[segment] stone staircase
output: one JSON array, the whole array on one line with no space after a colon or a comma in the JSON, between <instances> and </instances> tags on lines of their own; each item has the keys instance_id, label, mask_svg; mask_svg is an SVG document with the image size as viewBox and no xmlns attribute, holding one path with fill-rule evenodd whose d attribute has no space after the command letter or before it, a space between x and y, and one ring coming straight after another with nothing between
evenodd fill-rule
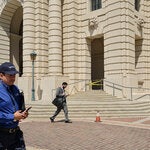
<instances>
[{"instance_id":1,"label":"stone staircase","mask_svg":"<svg viewBox=\"0 0 150 150\"><path fill-rule=\"evenodd\" d=\"M95 117L98 110L100 112L100 116L104 118L107 117L140 117L149 116L150 114L150 101L146 100L142 100L134 101L126 100L114 97L110 95L109 95L103 91L99 90L91 90L93 91L81 92L77 94L73 95L72 95L67 98L68 109L69 111L69 115L71 119L95 119ZM29 118L48 118L53 114L56 109L56 107L52 105L50 101L46 104L44 104L40 101L35 101L30 104L26 104L27 106L32 105L32 110L31 108ZM63 119L64 117L63 111L58 115L57 119Z\"/></svg>"}]
</instances>

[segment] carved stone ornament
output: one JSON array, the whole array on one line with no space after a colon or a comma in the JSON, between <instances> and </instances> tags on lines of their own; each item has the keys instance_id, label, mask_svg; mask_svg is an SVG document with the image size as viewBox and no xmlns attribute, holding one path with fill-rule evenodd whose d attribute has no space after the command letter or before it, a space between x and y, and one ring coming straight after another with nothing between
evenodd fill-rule
<instances>
[{"instance_id":1,"label":"carved stone ornament","mask_svg":"<svg viewBox=\"0 0 150 150\"><path fill-rule=\"evenodd\" d=\"M94 18L89 19L89 26L88 24L89 28L95 29L96 28L97 28L98 25L97 18L94 17Z\"/></svg>"},{"instance_id":2,"label":"carved stone ornament","mask_svg":"<svg viewBox=\"0 0 150 150\"><path fill-rule=\"evenodd\" d=\"M137 24L141 27L143 27L144 23L145 23L143 19L142 18L138 18L137 20Z\"/></svg>"}]
</instances>

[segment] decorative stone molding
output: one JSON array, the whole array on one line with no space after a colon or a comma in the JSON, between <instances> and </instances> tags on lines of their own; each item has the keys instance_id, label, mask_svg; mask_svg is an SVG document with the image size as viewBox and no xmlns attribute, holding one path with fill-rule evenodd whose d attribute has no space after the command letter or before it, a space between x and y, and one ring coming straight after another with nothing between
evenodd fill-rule
<instances>
[{"instance_id":1,"label":"decorative stone molding","mask_svg":"<svg viewBox=\"0 0 150 150\"><path fill-rule=\"evenodd\" d=\"M88 25L90 29L96 29L98 25L98 22L96 17L92 18L90 18L89 21L89 25Z\"/></svg>"},{"instance_id":2,"label":"decorative stone molding","mask_svg":"<svg viewBox=\"0 0 150 150\"><path fill-rule=\"evenodd\" d=\"M138 83L138 88L142 88L144 83L144 80L139 80Z\"/></svg>"},{"instance_id":3,"label":"decorative stone molding","mask_svg":"<svg viewBox=\"0 0 150 150\"><path fill-rule=\"evenodd\" d=\"M144 19L140 18L137 18L137 21L136 21L138 25L138 26L143 27L144 23L145 23Z\"/></svg>"}]
</instances>

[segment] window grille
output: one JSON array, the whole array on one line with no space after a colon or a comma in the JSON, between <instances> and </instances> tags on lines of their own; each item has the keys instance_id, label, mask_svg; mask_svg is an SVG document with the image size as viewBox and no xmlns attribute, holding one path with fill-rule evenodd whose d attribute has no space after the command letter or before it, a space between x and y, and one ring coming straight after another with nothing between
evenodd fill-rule
<instances>
[{"instance_id":1,"label":"window grille","mask_svg":"<svg viewBox=\"0 0 150 150\"><path fill-rule=\"evenodd\" d=\"M92 8L91 7L92 11L102 8L100 7L102 7L101 0L91 0L91 4Z\"/></svg>"},{"instance_id":2,"label":"window grille","mask_svg":"<svg viewBox=\"0 0 150 150\"><path fill-rule=\"evenodd\" d=\"M140 5L140 0L135 0L135 10L139 11Z\"/></svg>"}]
</instances>

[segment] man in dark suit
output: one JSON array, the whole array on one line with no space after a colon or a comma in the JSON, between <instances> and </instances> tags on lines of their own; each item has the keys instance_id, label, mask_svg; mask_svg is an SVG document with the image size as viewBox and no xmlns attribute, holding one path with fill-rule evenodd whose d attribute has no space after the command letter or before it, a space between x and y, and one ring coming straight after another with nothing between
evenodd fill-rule
<instances>
[{"instance_id":1,"label":"man in dark suit","mask_svg":"<svg viewBox=\"0 0 150 150\"><path fill-rule=\"evenodd\" d=\"M61 101L61 104L56 106L57 108L57 109L53 115L54 116L50 117L51 122L54 122L55 117L60 113L62 109L63 109L65 116L65 123L73 123L69 120L68 115L68 110L67 106L66 97L68 96L65 92L65 88L66 88L68 84L65 82L63 82L62 85L62 87L58 87L56 91L56 99L57 101Z\"/></svg>"}]
</instances>

